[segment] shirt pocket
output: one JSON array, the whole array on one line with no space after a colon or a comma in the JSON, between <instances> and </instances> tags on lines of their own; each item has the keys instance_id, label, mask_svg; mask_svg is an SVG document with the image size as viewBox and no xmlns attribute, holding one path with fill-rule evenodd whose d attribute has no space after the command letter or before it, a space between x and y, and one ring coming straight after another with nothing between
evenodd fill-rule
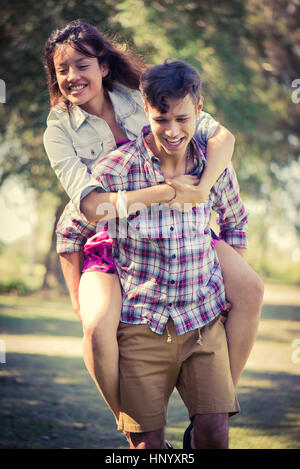
<instances>
[{"instance_id":1,"label":"shirt pocket","mask_svg":"<svg viewBox=\"0 0 300 469\"><path fill-rule=\"evenodd\" d=\"M77 154L77 155L83 163L90 167L101 155L103 151L103 143L98 140L94 140L90 142L83 145L75 145L75 150Z\"/></svg>"}]
</instances>

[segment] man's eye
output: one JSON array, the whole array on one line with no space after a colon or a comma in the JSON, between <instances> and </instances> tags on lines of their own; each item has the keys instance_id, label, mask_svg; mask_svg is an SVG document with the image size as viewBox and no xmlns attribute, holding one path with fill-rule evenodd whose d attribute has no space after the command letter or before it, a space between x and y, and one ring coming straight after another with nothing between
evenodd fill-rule
<instances>
[{"instance_id":1,"label":"man's eye","mask_svg":"<svg viewBox=\"0 0 300 469\"><path fill-rule=\"evenodd\" d=\"M183 121L187 121L189 119L187 118L179 118L178 121L183 122Z\"/></svg>"},{"instance_id":2,"label":"man's eye","mask_svg":"<svg viewBox=\"0 0 300 469\"><path fill-rule=\"evenodd\" d=\"M87 65L80 65L79 68L82 69L86 68L89 66Z\"/></svg>"}]
</instances>

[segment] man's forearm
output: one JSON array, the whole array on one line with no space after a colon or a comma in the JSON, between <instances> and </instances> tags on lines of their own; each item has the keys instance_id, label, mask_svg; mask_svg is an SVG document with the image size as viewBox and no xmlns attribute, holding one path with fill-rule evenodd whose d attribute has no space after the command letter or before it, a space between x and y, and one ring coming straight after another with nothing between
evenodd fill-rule
<instances>
[{"instance_id":1,"label":"man's forearm","mask_svg":"<svg viewBox=\"0 0 300 469\"><path fill-rule=\"evenodd\" d=\"M60 255L60 260L63 273L69 292L72 304L74 310L80 319L79 291L79 284L81 275L81 271L83 260L83 253L81 250L80 252L64 253Z\"/></svg>"},{"instance_id":2,"label":"man's forearm","mask_svg":"<svg viewBox=\"0 0 300 469\"><path fill-rule=\"evenodd\" d=\"M245 248L241 248L233 246L232 246L235 250L237 253L241 255L241 257L244 257L244 255L246 251L246 249Z\"/></svg>"}]
</instances>

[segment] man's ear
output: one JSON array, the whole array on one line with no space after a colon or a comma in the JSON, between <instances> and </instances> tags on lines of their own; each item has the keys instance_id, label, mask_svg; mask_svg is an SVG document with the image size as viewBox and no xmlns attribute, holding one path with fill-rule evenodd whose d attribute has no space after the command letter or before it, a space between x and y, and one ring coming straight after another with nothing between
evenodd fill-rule
<instances>
[{"instance_id":1,"label":"man's ear","mask_svg":"<svg viewBox=\"0 0 300 469\"><path fill-rule=\"evenodd\" d=\"M201 96L199 102L197 106L197 116L199 119L200 115L200 114L203 108L203 104L204 100L203 96Z\"/></svg>"}]
</instances>

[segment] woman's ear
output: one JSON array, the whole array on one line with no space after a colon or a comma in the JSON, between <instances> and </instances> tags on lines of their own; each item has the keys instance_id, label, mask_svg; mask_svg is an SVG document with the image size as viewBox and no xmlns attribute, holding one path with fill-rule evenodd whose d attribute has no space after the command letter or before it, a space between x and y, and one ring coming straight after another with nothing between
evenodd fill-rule
<instances>
[{"instance_id":1,"label":"woman's ear","mask_svg":"<svg viewBox=\"0 0 300 469\"><path fill-rule=\"evenodd\" d=\"M105 63L104 63L100 65L100 69L102 74L102 78L105 78L109 73L109 65Z\"/></svg>"}]
</instances>

